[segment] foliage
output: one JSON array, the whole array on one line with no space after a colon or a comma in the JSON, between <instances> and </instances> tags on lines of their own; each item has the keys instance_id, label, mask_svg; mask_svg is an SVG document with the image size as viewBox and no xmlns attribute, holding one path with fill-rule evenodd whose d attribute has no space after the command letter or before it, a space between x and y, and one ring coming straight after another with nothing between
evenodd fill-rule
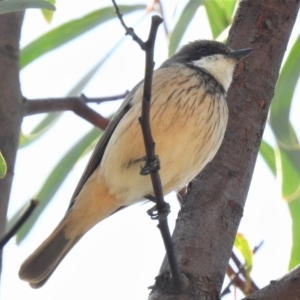
<instances>
[{"instance_id":1,"label":"foliage","mask_svg":"<svg viewBox=\"0 0 300 300\"><path fill-rule=\"evenodd\" d=\"M54 11L56 7L52 4L46 1L40 0L6 0L0 2L0 14L8 13L12 12L19 11L30 8L42 8L42 9Z\"/></svg>"},{"instance_id":2,"label":"foliage","mask_svg":"<svg viewBox=\"0 0 300 300\"><path fill-rule=\"evenodd\" d=\"M5 177L7 170L7 166L4 158L0 150L0 179Z\"/></svg>"}]
</instances>

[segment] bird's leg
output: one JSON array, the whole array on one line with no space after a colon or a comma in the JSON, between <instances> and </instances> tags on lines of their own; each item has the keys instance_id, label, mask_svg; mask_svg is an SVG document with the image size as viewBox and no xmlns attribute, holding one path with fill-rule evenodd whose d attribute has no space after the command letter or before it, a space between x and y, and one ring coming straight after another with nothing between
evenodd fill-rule
<instances>
[{"instance_id":1,"label":"bird's leg","mask_svg":"<svg viewBox=\"0 0 300 300\"><path fill-rule=\"evenodd\" d=\"M158 207L157 202L154 196L148 194L148 195L143 196L147 199L155 203L156 203L151 209L147 210L148 215L150 216L152 220L161 220L167 217L170 212L170 205L164 201L163 204ZM141 175L148 175L151 173L157 172L160 168L160 161L158 155L155 155L155 159L154 160L149 162L146 158L144 160L146 161L144 166L141 166L140 176Z\"/></svg>"}]
</instances>

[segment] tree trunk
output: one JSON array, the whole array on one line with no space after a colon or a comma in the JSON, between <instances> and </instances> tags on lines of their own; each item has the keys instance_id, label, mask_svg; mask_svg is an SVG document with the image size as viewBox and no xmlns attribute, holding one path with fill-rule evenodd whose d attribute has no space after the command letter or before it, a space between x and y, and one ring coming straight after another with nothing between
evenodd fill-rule
<instances>
[{"instance_id":1,"label":"tree trunk","mask_svg":"<svg viewBox=\"0 0 300 300\"><path fill-rule=\"evenodd\" d=\"M234 82L229 91L227 100L230 112L228 125L224 141L216 157L193 182L188 194L184 197L185 205L180 211L173 235L174 246L178 256L180 269L185 279L185 291L179 295L168 295L161 292L166 281L160 280L148 299L169 299L204 299L211 300L218 299L221 289L226 269L230 256L234 239L241 219L257 156L270 105L274 92L282 61L299 8L299 1L293 0L245 0L240 2L228 39L228 45L234 49L251 47L255 49L254 53L244 61L239 64L236 70ZM277 299L299 300L300 291L299 276L291 297L287 298L283 288L276 289L277 282L273 284L277 293ZM167 272L168 264L165 258L159 273ZM250 299L275 299L264 294L264 298L246 298Z\"/></svg>"},{"instance_id":2,"label":"tree trunk","mask_svg":"<svg viewBox=\"0 0 300 300\"><path fill-rule=\"evenodd\" d=\"M12 184L16 154L18 147L20 128L22 120L22 98L19 79L19 44L21 27L24 13L19 11L18 13L13 13L0 15L0 149L7 163L7 175L2 179L0 179L0 238L5 232L7 208ZM1 275L2 257L2 252L0 255L0 273Z\"/></svg>"}]
</instances>

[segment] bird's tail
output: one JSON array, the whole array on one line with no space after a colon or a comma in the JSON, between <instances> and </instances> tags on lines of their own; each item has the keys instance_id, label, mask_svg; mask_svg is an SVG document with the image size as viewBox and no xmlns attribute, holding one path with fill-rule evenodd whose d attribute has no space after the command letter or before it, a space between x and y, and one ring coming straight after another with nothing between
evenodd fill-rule
<instances>
[{"instance_id":1,"label":"bird's tail","mask_svg":"<svg viewBox=\"0 0 300 300\"><path fill-rule=\"evenodd\" d=\"M53 232L32 255L30 255L20 268L19 275L22 280L26 281L34 288L39 288L46 282L62 260L83 235L95 225L120 209L121 204L109 192L104 180L99 180L97 172L94 172L87 181L77 197L75 203L67 213L63 219Z\"/></svg>"},{"instance_id":2,"label":"bird's tail","mask_svg":"<svg viewBox=\"0 0 300 300\"><path fill-rule=\"evenodd\" d=\"M27 281L31 287L35 288L39 288L46 282L62 260L65 256L71 249L79 240L83 236L78 236L74 238L69 239L65 237L65 221L63 220L54 231L41 245L32 255L30 255L20 268L19 275L21 279Z\"/></svg>"}]
</instances>

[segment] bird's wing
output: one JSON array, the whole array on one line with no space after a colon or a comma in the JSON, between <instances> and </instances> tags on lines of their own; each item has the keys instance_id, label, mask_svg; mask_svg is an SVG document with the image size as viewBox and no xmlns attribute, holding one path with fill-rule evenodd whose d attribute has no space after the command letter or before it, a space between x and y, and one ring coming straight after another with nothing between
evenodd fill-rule
<instances>
[{"instance_id":1,"label":"bird's wing","mask_svg":"<svg viewBox=\"0 0 300 300\"><path fill-rule=\"evenodd\" d=\"M94 150L84 172L72 196L70 204L68 210L74 205L75 199L88 179L99 165L101 161L106 148L109 141L115 129L120 121L124 116L130 110L131 106L131 102L135 94L135 93L142 83L142 82L138 83L127 96L122 104L116 113L103 133Z\"/></svg>"}]
</instances>

